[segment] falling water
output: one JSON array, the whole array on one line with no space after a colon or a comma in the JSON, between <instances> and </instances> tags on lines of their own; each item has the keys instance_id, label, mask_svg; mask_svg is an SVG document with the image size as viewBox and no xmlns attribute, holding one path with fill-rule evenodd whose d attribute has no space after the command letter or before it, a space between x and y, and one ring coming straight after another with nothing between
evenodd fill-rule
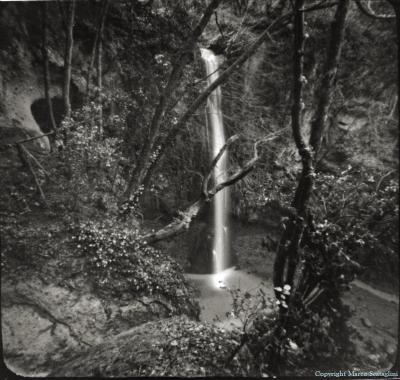
<instances>
[{"instance_id":1,"label":"falling water","mask_svg":"<svg viewBox=\"0 0 400 380\"><path fill-rule=\"evenodd\" d=\"M214 224L213 257L215 283L218 287L222 285L224 269L229 265L229 225L228 221L229 199L229 191L226 187L215 195L213 204ZM219 86L210 95L207 102L207 117L211 138L212 154L213 158L216 156L225 143L225 136L221 106L221 90ZM205 63L208 85L215 81L219 75L218 69L220 64L218 58L211 50L205 49L201 49L201 54ZM220 183L226 179L228 154L225 152L214 169L213 176L214 183Z\"/></svg>"}]
</instances>

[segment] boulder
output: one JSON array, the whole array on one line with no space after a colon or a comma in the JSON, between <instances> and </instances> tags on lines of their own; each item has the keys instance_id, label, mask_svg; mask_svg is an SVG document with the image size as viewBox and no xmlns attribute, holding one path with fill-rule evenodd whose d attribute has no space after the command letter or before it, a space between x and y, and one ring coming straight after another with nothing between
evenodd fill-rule
<instances>
[{"instance_id":1,"label":"boulder","mask_svg":"<svg viewBox=\"0 0 400 380\"><path fill-rule=\"evenodd\" d=\"M77 285L86 283L84 278L78 278L68 286L45 282L35 277L18 281L5 280L2 284L2 331L3 353L6 364L17 374L34 375L41 373L48 373L56 361L63 360L66 355L84 350L99 344L111 337L124 331L147 322L171 316L180 312L168 299L159 295L145 295L134 297L126 295L116 298L101 296L88 287L84 287Z\"/></svg>"}]
</instances>

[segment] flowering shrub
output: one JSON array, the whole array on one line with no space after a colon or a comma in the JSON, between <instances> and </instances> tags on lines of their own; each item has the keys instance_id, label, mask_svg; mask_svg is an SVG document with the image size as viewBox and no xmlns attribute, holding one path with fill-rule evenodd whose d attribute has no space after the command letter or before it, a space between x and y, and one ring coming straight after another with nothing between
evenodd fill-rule
<instances>
[{"instance_id":1,"label":"flowering shrub","mask_svg":"<svg viewBox=\"0 0 400 380\"><path fill-rule=\"evenodd\" d=\"M125 219L130 215L134 216L138 216L140 213L139 214L140 202L140 198L142 195L144 190L144 186L140 185L136 191L132 194L131 194L127 200L123 202L119 208L118 212L120 217L124 219L125 217Z\"/></svg>"},{"instance_id":2,"label":"flowering shrub","mask_svg":"<svg viewBox=\"0 0 400 380\"><path fill-rule=\"evenodd\" d=\"M65 205L76 210L80 208L82 204L89 204L105 198L108 200L102 206L109 209L115 202L115 197L118 186L124 183L119 165L120 157L120 139L116 137L107 137L97 119L99 108L98 104L93 102L74 112L71 118L63 120L61 132L65 137L66 144L63 150L55 152L57 165L53 169L54 175L60 174L60 168L64 176L57 176L57 182L66 196Z\"/></svg>"},{"instance_id":3,"label":"flowering shrub","mask_svg":"<svg viewBox=\"0 0 400 380\"><path fill-rule=\"evenodd\" d=\"M177 263L161 252L147 245L140 237L137 230L127 226L118 225L115 220L107 220L103 222L85 222L80 224L73 238L78 255L86 256L87 270L93 277L95 285L98 290L109 291L117 295L121 293L129 293L133 295L161 295L167 297L178 310L187 306L191 301L189 287L183 275L182 269Z\"/></svg>"}]
</instances>

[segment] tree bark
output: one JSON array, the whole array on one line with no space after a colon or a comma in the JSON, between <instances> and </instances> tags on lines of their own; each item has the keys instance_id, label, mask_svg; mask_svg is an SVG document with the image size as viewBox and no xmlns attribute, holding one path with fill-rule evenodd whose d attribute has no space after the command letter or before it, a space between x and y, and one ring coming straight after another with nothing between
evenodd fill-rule
<instances>
[{"instance_id":1,"label":"tree bark","mask_svg":"<svg viewBox=\"0 0 400 380\"><path fill-rule=\"evenodd\" d=\"M43 58L44 78L44 84L45 96L47 104L50 120L51 125L51 129L56 133L56 124L52 105L52 101L50 95L50 87L51 83L49 65L48 55L47 48L47 2L43 2L42 5L42 54Z\"/></svg>"},{"instance_id":2,"label":"tree bark","mask_svg":"<svg viewBox=\"0 0 400 380\"><path fill-rule=\"evenodd\" d=\"M344 36L346 18L350 4L349 0L343 0L338 4L331 30L331 36L328 54L323 70L324 74L317 95L318 102L316 111L311 124L311 129L310 144L313 149L314 161L321 145L321 142L324 131L329 109L333 95L334 87Z\"/></svg>"},{"instance_id":3,"label":"tree bark","mask_svg":"<svg viewBox=\"0 0 400 380\"><path fill-rule=\"evenodd\" d=\"M309 148L301 133L302 125L302 111L304 107L302 100L303 83L305 82L303 73L304 59L304 13L300 11L304 5L304 0L296 0L295 5L294 25L293 60L293 87L292 94L293 100L291 112L291 118L292 132L295 143L302 160L303 169L301 178L292 203L298 214L304 216L306 211L306 201L312 186L313 171L312 156ZM302 234L301 221L290 220L288 225L281 239L274 264L273 278L274 288L283 287L284 284L293 285L293 280L295 264L298 254L299 241ZM286 264L288 267L286 274L286 278L284 278L285 268ZM278 297L281 294L276 291Z\"/></svg>"},{"instance_id":4,"label":"tree bark","mask_svg":"<svg viewBox=\"0 0 400 380\"><path fill-rule=\"evenodd\" d=\"M75 15L76 0L72 0L69 4L69 9L67 29L66 46L65 50L64 63L64 84L63 88L64 112L64 116L68 118L71 117L70 87L71 79L72 64L73 40L73 31Z\"/></svg>"},{"instance_id":5,"label":"tree bark","mask_svg":"<svg viewBox=\"0 0 400 380\"><path fill-rule=\"evenodd\" d=\"M311 134L308 146L301 134L302 88L302 83L306 81L303 75L304 19L300 11L304 0L296 0L294 50L293 83L292 129L294 140L302 161L302 174L293 199L292 206L297 214L291 217L281 238L274 266L273 282L275 288L287 284L293 287L294 276L298 258L298 252L306 226L309 220L308 204L312 189L315 175L314 168L314 163L318 154L329 108L332 98L338 63L340 58L341 47L343 43L345 22L349 7L350 1L344 0L339 2L331 28L331 34L327 57L324 67L324 75L317 92L318 103L311 126ZM281 293L276 292L278 299ZM285 266L287 268L285 277Z\"/></svg>"}]
</instances>

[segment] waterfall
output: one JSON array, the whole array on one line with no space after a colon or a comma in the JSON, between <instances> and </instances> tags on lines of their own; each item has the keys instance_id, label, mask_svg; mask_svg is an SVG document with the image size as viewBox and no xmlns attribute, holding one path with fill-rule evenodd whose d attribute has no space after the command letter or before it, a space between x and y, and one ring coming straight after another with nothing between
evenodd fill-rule
<instances>
[{"instance_id":1,"label":"waterfall","mask_svg":"<svg viewBox=\"0 0 400 380\"><path fill-rule=\"evenodd\" d=\"M213 264L215 276L215 283L218 287L222 286L223 278L223 271L229 266L229 222L228 218L229 202L229 189L225 188L216 194L213 201L213 225L214 229L213 248ZM216 156L225 143L225 134L221 109L221 90L219 86L210 95L208 99L206 108L207 114L208 127L210 131L210 141L212 149L212 159ZM219 62L218 58L211 50L205 49L201 49L201 55L205 64L207 76L207 84L209 85L218 78L219 74L218 70L219 66ZM228 154L226 150L215 168L213 174L213 179L214 183L218 183L226 179L227 173L227 168Z\"/></svg>"}]
</instances>

